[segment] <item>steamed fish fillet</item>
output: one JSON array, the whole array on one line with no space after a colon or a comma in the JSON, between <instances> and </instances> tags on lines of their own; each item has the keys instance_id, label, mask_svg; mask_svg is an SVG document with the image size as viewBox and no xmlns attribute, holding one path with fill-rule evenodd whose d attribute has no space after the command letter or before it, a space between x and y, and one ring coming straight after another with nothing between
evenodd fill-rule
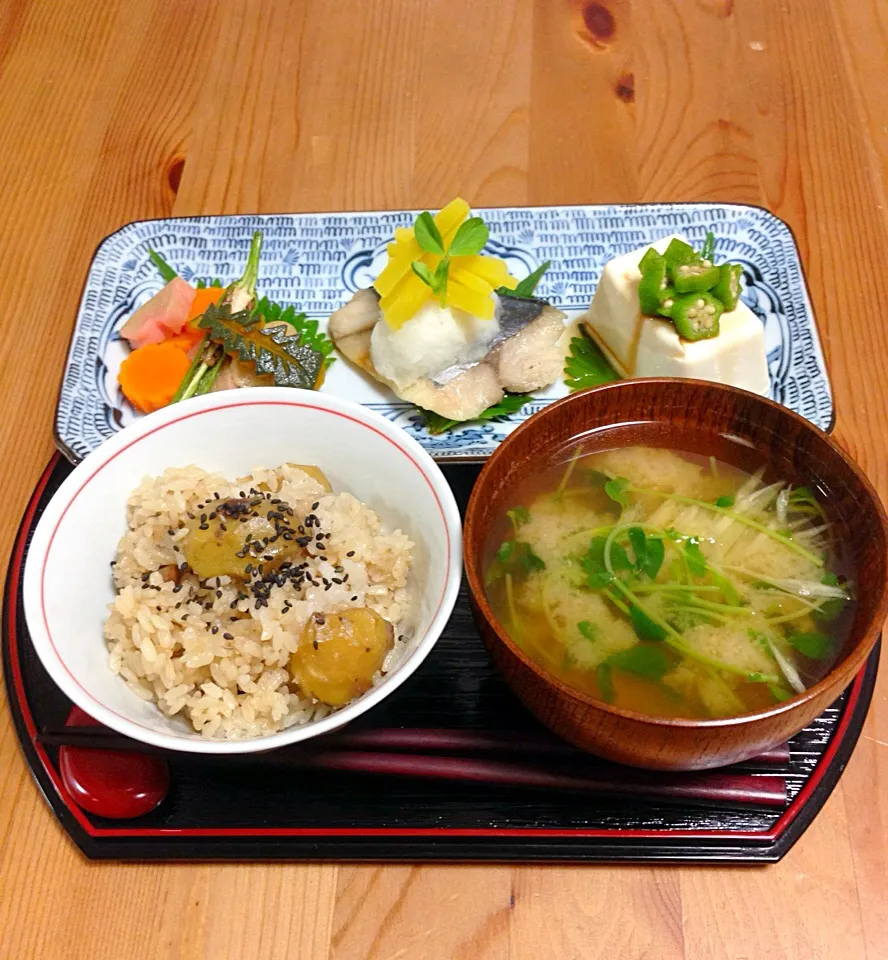
<instances>
[{"instance_id":1,"label":"steamed fish fillet","mask_svg":"<svg viewBox=\"0 0 888 960\"><path fill-rule=\"evenodd\" d=\"M505 391L527 392L548 386L561 375L564 357L563 339L565 315L541 300L505 296L497 298L496 317L500 330L490 343L487 354L474 362L449 366L416 379L411 383L398 385L381 374L373 363L371 341L373 328L382 320L378 294L371 288L357 291L351 300L331 316L328 331L336 346L344 356L379 381L386 384L399 398L456 421L471 420L502 399Z\"/></svg>"}]
</instances>

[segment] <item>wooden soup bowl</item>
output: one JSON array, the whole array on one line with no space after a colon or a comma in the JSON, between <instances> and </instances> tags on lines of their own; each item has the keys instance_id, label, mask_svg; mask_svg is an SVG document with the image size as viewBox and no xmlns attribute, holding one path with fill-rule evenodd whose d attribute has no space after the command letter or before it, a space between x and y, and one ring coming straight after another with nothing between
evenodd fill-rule
<instances>
[{"instance_id":1,"label":"wooden soup bowl","mask_svg":"<svg viewBox=\"0 0 888 960\"><path fill-rule=\"evenodd\" d=\"M610 760L651 769L698 770L739 762L788 739L807 725L838 697L863 666L888 614L888 518L870 482L833 440L802 417L776 403L735 388L707 382L661 378L623 381L578 393L545 407L508 436L487 462L474 486L464 524L464 558L476 622L489 654L516 695L543 723L574 745ZM514 642L490 609L482 582L488 533L511 505L516 486L571 444L582 441L584 454L633 444L663 447L715 457L751 472L767 463L768 475L817 488L832 522L856 586L857 608L845 646L831 673L807 691L769 709L735 717L702 720L651 716L613 706L568 687L528 657Z\"/></svg>"}]
</instances>

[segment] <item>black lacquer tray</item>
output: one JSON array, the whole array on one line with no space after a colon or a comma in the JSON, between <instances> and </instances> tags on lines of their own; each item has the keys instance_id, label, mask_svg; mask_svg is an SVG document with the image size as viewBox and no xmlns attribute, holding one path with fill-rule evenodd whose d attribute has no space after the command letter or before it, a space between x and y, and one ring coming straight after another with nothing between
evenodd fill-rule
<instances>
[{"instance_id":1,"label":"black lacquer tray","mask_svg":"<svg viewBox=\"0 0 888 960\"><path fill-rule=\"evenodd\" d=\"M169 794L153 812L133 820L107 820L80 809L65 788L58 769L58 749L44 745L39 733L63 726L72 706L47 676L33 650L24 619L21 597L22 572L31 534L46 503L72 467L57 455L39 482L21 524L7 575L3 619L3 660L8 699L24 754L44 795L65 829L88 857L98 859L364 860L387 861L571 861L774 862L787 852L821 808L841 774L855 744L871 698L878 662L878 646L850 688L818 719L790 742L790 760L782 766L759 771L785 776L788 800L783 810L719 805L682 805L646 799L620 799L541 790L280 767L272 755L250 764L169 754L172 784ZM479 640L464 592L443 635L420 671L383 703L348 729L419 727L513 731L518 738L541 729L496 675ZM460 503L464 505L480 465L455 463L442 465ZM615 781L628 772L614 765Z\"/></svg>"}]
</instances>

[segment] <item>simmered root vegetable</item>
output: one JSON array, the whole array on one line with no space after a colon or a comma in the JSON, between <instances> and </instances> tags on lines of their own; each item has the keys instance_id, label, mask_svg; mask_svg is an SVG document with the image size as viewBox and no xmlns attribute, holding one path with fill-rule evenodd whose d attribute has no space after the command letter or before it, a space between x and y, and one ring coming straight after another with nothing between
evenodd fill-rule
<instances>
[{"instance_id":1,"label":"simmered root vegetable","mask_svg":"<svg viewBox=\"0 0 888 960\"><path fill-rule=\"evenodd\" d=\"M287 560L294 562L301 557L305 544L311 540L311 536L297 537L288 524L285 528L279 521L281 514L279 504L273 504L262 495L221 501L219 505L188 521L188 534L184 541L184 557L191 569L202 579L225 576L240 579L249 579L252 570L261 563L265 570L277 569Z\"/></svg>"},{"instance_id":2,"label":"simmered root vegetable","mask_svg":"<svg viewBox=\"0 0 888 960\"><path fill-rule=\"evenodd\" d=\"M393 647L394 633L392 625L370 608L355 608L336 614L314 614L305 625L299 647L290 660L290 673L293 681L305 695L334 707L344 705L369 690L374 677L381 668L386 655Z\"/></svg>"}]
</instances>

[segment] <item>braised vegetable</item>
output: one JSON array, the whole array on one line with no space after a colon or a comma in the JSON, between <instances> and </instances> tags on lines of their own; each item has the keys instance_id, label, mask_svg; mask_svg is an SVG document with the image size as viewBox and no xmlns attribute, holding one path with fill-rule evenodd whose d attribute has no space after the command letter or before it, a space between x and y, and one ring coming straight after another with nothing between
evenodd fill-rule
<instances>
[{"instance_id":1,"label":"braised vegetable","mask_svg":"<svg viewBox=\"0 0 888 960\"><path fill-rule=\"evenodd\" d=\"M150 413L170 403L189 368L190 363L186 352L175 344L165 342L147 344L132 351L122 362L118 376L118 381L124 394L133 406L144 413Z\"/></svg>"},{"instance_id":2,"label":"braised vegetable","mask_svg":"<svg viewBox=\"0 0 888 960\"><path fill-rule=\"evenodd\" d=\"M302 633L298 649L292 654L289 665L292 679L303 694L334 707L346 704L370 689L374 677L381 668L386 655L393 646L393 626L370 608L352 608L337 614L316 613L310 617Z\"/></svg>"}]
</instances>

